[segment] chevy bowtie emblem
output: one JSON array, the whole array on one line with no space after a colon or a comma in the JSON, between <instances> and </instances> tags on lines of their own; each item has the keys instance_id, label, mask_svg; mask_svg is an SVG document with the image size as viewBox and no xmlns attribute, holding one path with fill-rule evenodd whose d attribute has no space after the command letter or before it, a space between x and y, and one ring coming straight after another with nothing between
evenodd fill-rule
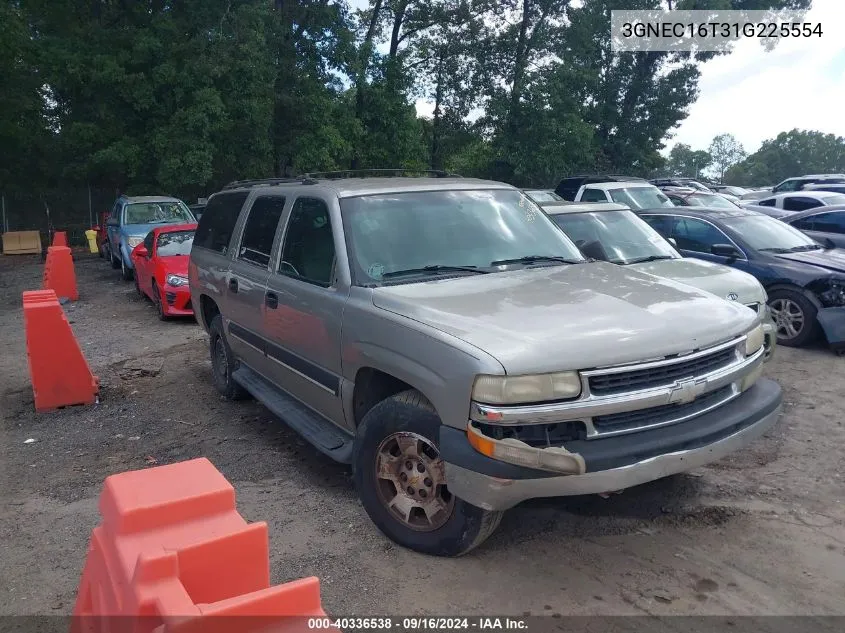
<instances>
[{"instance_id":1,"label":"chevy bowtie emblem","mask_svg":"<svg viewBox=\"0 0 845 633\"><path fill-rule=\"evenodd\" d=\"M739 298L737 293L731 292L728 294L727 295L727 299L732 301L736 301Z\"/></svg>"},{"instance_id":2,"label":"chevy bowtie emblem","mask_svg":"<svg viewBox=\"0 0 845 633\"><path fill-rule=\"evenodd\" d=\"M699 379L691 378L689 379L676 381L672 387L669 397L669 404L683 404L691 402L703 393L707 383L707 379Z\"/></svg>"}]
</instances>

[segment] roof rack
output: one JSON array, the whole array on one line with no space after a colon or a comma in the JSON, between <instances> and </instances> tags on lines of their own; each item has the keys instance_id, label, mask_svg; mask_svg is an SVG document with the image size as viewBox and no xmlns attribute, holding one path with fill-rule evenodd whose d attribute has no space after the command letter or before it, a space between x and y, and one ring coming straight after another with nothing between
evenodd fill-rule
<instances>
[{"instance_id":1,"label":"roof rack","mask_svg":"<svg viewBox=\"0 0 845 633\"><path fill-rule=\"evenodd\" d=\"M261 186L269 186L281 184L291 184L295 183L302 184L313 184L312 180L305 176L300 177L288 178L273 178L257 179L239 180L231 182L224 186L223 190L246 187Z\"/></svg>"},{"instance_id":2,"label":"roof rack","mask_svg":"<svg viewBox=\"0 0 845 633\"><path fill-rule=\"evenodd\" d=\"M344 170L320 172L312 172L304 174L304 178L315 179L339 179L372 176L393 177L412 176L418 176L422 175L440 178L451 177L461 177L457 174L453 174L442 170L412 169L360 169L356 170Z\"/></svg>"}]
</instances>

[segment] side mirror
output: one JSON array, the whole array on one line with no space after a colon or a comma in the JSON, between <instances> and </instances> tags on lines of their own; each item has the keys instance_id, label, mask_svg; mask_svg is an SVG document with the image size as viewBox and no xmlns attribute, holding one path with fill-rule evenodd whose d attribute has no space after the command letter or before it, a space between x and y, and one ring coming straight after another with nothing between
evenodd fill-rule
<instances>
[{"instance_id":1,"label":"side mirror","mask_svg":"<svg viewBox=\"0 0 845 633\"><path fill-rule=\"evenodd\" d=\"M134 249L133 254L137 256L137 257L141 257L148 258L149 254L147 248L142 244L140 244Z\"/></svg>"},{"instance_id":2,"label":"side mirror","mask_svg":"<svg viewBox=\"0 0 845 633\"><path fill-rule=\"evenodd\" d=\"M671 238L667 238L668 243L672 245L673 247L677 248L677 246L678 246L676 241L675 238L669 237Z\"/></svg>"},{"instance_id":3,"label":"side mirror","mask_svg":"<svg viewBox=\"0 0 845 633\"><path fill-rule=\"evenodd\" d=\"M711 253L714 255L720 256L728 258L736 258L741 256L741 254L736 247L730 244L716 244L711 247Z\"/></svg>"}]
</instances>

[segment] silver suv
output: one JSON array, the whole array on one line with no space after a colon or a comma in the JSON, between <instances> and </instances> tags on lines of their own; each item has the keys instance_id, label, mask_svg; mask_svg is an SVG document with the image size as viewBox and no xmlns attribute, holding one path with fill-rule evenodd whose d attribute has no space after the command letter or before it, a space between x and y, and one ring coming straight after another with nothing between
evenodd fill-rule
<instances>
[{"instance_id":1,"label":"silver suv","mask_svg":"<svg viewBox=\"0 0 845 633\"><path fill-rule=\"evenodd\" d=\"M776 423L782 400L780 386L760 376L765 351L763 330L752 310L697 289L609 263L588 261L528 196L504 183L459 178L352 178L308 177L298 180L272 180L234 183L210 198L194 239L189 276L194 310L209 333L214 383L230 399L253 395L327 456L352 465L357 489L367 514L388 537L409 548L436 555L461 555L482 542L497 527L503 511L528 498L614 492L707 463L746 445Z\"/></svg>"}]
</instances>

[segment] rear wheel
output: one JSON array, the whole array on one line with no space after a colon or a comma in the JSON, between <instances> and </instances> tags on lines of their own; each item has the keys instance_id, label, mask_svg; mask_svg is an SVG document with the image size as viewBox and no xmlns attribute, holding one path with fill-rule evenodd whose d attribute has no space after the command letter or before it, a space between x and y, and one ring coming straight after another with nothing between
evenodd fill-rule
<instances>
[{"instance_id":1,"label":"rear wheel","mask_svg":"<svg viewBox=\"0 0 845 633\"><path fill-rule=\"evenodd\" d=\"M232 373L237 367L237 361L227 343L223 325L222 317L218 314L212 320L209 326L209 340L213 382L218 391L229 400L238 400L246 398L250 394L232 379Z\"/></svg>"},{"instance_id":2,"label":"rear wheel","mask_svg":"<svg viewBox=\"0 0 845 633\"><path fill-rule=\"evenodd\" d=\"M445 466L437 445L441 420L431 405L418 391L410 390L395 395L377 404L365 415L359 430L353 458L355 484L365 510L376 525L386 536L403 546L423 553L444 556L459 556L468 552L488 538L500 523L502 512L486 511L452 495L446 483Z\"/></svg>"},{"instance_id":3,"label":"rear wheel","mask_svg":"<svg viewBox=\"0 0 845 633\"><path fill-rule=\"evenodd\" d=\"M808 343L817 335L817 309L809 299L799 292L788 290L775 290L769 294L769 305L772 317L774 320L779 344L787 346L802 346Z\"/></svg>"}]
</instances>

